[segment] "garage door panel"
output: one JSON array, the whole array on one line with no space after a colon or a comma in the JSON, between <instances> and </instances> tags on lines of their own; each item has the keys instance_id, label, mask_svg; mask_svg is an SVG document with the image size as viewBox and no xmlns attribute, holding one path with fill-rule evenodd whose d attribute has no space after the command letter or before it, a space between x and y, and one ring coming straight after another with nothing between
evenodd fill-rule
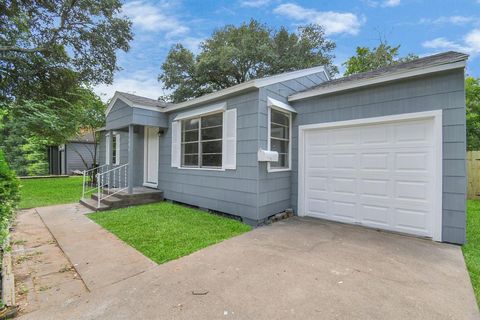
<instances>
[{"instance_id":1,"label":"garage door panel","mask_svg":"<svg viewBox=\"0 0 480 320\"><path fill-rule=\"evenodd\" d=\"M356 203L354 202L343 201L333 200L331 204L329 209L331 213L331 217L336 219L337 220L345 222L353 222L357 221L356 212Z\"/></svg>"},{"instance_id":2,"label":"garage door panel","mask_svg":"<svg viewBox=\"0 0 480 320\"><path fill-rule=\"evenodd\" d=\"M357 157L355 153L335 153L331 156L332 160L332 168L337 169L356 169Z\"/></svg>"},{"instance_id":3,"label":"garage door panel","mask_svg":"<svg viewBox=\"0 0 480 320\"><path fill-rule=\"evenodd\" d=\"M366 225L380 227L384 228L388 228L391 223L390 219L390 208L387 206L360 204L360 219L362 223Z\"/></svg>"},{"instance_id":4,"label":"garage door panel","mask_svg":"<svg viewBox=\"0 0 480 320\"><path fill-rule=\"evenodd\" d=\"M376 153L361 153L360 156L360 168L364 170L384 171L388 171L389 159L389 153L384 152L380 153L378 152Z\"/></svg>"},{"instance_id":5,"label":"garage door panel","mask_svg":"<svg viewBox=\"0 0 480 320\"><path fill-rule=\"evenodd\" d=\"M402 152L395 153L395 170L401 172L413 172L411 171L420 172L429 172L429 165L432 159L432 152L420 152L416 151L408 152Z\"/></svg>"},{"instance_id":6,"label":"garage door panel","mask_svg":"<svg viewBox=\"0 0 480 320\"><path fill-rule=\"evenodd\" d=\"M304 207L306 215L350 223L359 224L423 236L433 236L433 210L435 183L434 170L435 166L434 157L433 120L407 121L338 128L320 129L305 131L304 194Z\"/></svg>"}]
</instances>

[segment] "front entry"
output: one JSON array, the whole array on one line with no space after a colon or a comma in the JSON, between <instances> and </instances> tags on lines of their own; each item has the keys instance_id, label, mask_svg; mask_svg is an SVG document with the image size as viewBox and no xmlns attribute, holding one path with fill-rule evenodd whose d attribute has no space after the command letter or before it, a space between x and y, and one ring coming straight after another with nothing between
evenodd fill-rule
<instances>
[{"instance_id":1,"label":"front entry","mask_svg":"<svg viewBox=\"0 0 480 320\"><path fill-rule=\"evenodd\" d=\"M158 128L152 127L145 127L144 138L144 186L157 188L158 184L158 169L159 147Z\"/></svg>"}]
</instances>

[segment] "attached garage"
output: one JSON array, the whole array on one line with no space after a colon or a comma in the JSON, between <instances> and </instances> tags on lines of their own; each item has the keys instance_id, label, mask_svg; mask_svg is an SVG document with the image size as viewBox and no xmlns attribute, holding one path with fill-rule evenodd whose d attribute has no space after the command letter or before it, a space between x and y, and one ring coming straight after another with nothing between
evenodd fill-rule
<instances>
[{"instance_id":1,"label":"attached garage","mask_svg":"<svg viewBox=\"0 0 480 320\"><path fill-rule=\"evenodd\" d=\"M299 215L364 226L427 238L439 241L461 244L465 242L466 216L466 142L464 74L466 55L453 52L448 52L372 71L330 80L310 89L289 96L288 102L295 111L292 127L292 207Z\"/></svg>"},{"instance_id":2,"label":"attached garage","mask_svg":"<svg viewBox=\"0 0 480 320\"><path fill-rule=\"evenodd\" d=\"M337 221L356 224L432 238L437 240L441 239L441 116L441 111L435 111L394 116L300 126L299 157L299 212L304 215Z\"/></svg>"}]
</instances>

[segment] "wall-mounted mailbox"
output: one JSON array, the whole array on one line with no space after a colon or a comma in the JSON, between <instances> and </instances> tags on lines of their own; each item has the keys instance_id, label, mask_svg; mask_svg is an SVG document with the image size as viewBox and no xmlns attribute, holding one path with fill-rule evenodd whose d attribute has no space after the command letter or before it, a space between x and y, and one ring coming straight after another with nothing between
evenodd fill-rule
<instances>
[{"instance_id":1,"label":"wall-mounted mailbox","mask_svg":"<svg viewBox=\"0 0 480 320\"><path fill-rule=\"evenodd\" d=\"M274 162L278 161L278 152L274 151L262 150L264 149L259 149L258 152L258 161L265 162Z\"/></svg>"}]
</instances>

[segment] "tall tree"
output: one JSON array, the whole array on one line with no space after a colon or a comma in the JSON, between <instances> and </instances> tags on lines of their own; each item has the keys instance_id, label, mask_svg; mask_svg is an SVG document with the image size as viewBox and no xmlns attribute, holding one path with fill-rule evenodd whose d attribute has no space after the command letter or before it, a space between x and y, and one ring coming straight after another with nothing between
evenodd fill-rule
<instances>
[{"instance_id":1,"label":"tall tree","mask_svg":"<svg viewBox=\"0 0 480 320\"><path fill-rule=\"evenodd\" d=\"M407 56L399 58L399 53L400 45L392 47L386 41L382 41L378 46L371 49L367 47L356 47L356 55L351 57L342 65L346 67L344 75L347 76L349 75L373 70L398 63L412 60L419 57L413 54L408 54Z\"/></svg>"},{"instance_id":2,"label":"tall tree","mask_svg":"<svg viewBox=\"0 0 480 320\"><path fill-rule=\"evenodd\" d=\"M465 81L466 101L466 110L467 144L467 150L480 150L480 78L467 77Z\"/></svg>"},{"instance_id":3,"label":"tall tree","mask_svg":"<svg viewBox=\"0 0 480 320\"><path fill-rule=\"evenodd\" d=\"M204 94L229 87L253 79L289 71L321 65L327 66L332 74L338 72L332 61L334 57L332 53L335 47L335 43L326 39L323 28L318 25L309 25L299 28L297 33L290 33L283 27L278 30L272 29L252 19L249 23L244 23L238 27L229 25L214 31L210 38L204 41L200 47L200 52L197 56L180 44L173 46L161 68L159 80L163 82L164 88L173 91L171 95L164 97L166 101L179 102L200 96Z\"/></svg>"},{"instance_id":4,"label":"tall tree","mask_svg":"<svg viewBox=\"0 0 480 320\"><path fill-rule=\"evenodd\" d=\"M130 20L119 16L122 4L120 0L51 0L41 1L19 0L5 0L0 3L0 99L30 99L36 96L50 96L54 93L65 92L68 86L76 86L80 83L111 83L114 71L118 70L116 55L117 50L127 51L132 37Z\"/></svg>"}]
</instances>

